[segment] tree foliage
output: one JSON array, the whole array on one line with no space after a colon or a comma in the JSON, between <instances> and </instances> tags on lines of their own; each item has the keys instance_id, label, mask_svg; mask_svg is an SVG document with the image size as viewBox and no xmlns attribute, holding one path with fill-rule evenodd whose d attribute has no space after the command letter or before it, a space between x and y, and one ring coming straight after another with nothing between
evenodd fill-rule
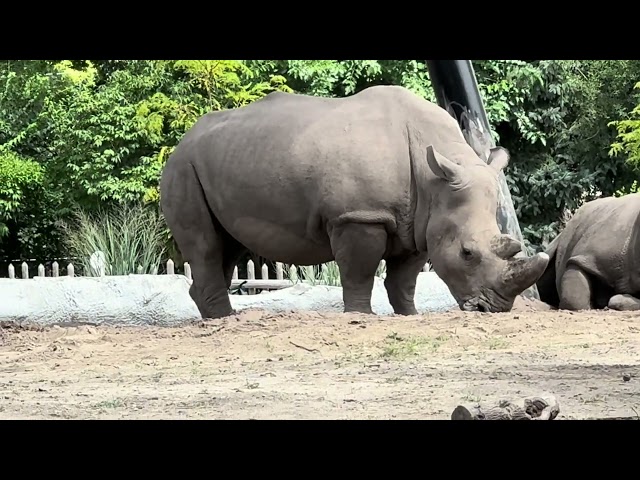
<instances>
[{"instance_id":1,"label":"tree foliage","mask_svg":"<svg viewBox=\"0 0 640 480\"><path fill-rule=\"evenodd\" d=\"M22 158L13 152L0 150L0 237L4 237L10 232L6 222L16 219L20 212L25 209L25 198L28 198L31 191L41 188L43 177L43 168L36 162L29 159Z\"/></svg>"},{"instance_id":2,"label":"tree foliage","mask_svg":"<svg viewBox=\"0 0 640 480\"><path fill-rule=\"evenodd\" d=\"M512 152L512 162L506 174L525 239L537 249L560 230L565 211L574 212L583 202L601 195L609 195L634 181L634 174L622 158L611 158L608 153L616 133L609 125L610 120L618 118L631 104L630 89L640 75L640 69L630 61L534 61L527 65L537 70L536 81L529 83L523 101L509 116L509 120L493 123L500 134L500 142ZM523 114L528 120L521 120Z\"/></svg>"},{"instance_id":3,"label":"tree foliage","mask_svg":"<svg viewBox=\"0 0 640 480\"><path fill-rule=\"evenodd\" d=\"M622 154L626 155L628 163L632 165L636 169L640 168L640 102L631 111L628 118L621 120L610 122L610 125L615 126L617 130L617 141L613 143L610 151L610 155L615 156ZM640 90L640 82L633 87Z\"/></svg>"},{"instance_id":4,"label":"tree foliage","mask_svg":"<svg viewBox=\"0 0 640 480\"><path fill-rule=\"evenodd\" d=\"M80 208L88 214L142 202L157 209L159 175L174 146L199 117L210 111L241 107L275 90L333 97L348 96L372 85L392 84L405 86L427 100L435 99L424 60L151 60L145 61L59 60L55 61L0 61L0 257L43 257L69 253L61 239L61 222L74 222L73 210ZM640 65L634 61L478 60L474 66L495 139L510 150L513 158L506 174L526 240L538 248L560 229L564 210L574 211L586 199L632 190L640 161L640 105L632 89L640 80Z\"/></svg>"}]
</instances>

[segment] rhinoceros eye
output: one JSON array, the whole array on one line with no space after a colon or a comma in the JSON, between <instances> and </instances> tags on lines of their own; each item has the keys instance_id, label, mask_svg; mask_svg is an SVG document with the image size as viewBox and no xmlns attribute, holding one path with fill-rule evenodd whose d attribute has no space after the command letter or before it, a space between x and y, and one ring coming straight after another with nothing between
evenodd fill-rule
<instances>
[{"instance_id":1,"label":"rhinoceros eye","mask_svg":"<svg viewBox=\"0 0 640 480\"><path fill-rule=\"evenodd\" d=\"M473 258L473 254L471 250L469 248L463 247L461 251L461 253L463 257L465 260L469 260Z\"/></svg>"}]
</instances>

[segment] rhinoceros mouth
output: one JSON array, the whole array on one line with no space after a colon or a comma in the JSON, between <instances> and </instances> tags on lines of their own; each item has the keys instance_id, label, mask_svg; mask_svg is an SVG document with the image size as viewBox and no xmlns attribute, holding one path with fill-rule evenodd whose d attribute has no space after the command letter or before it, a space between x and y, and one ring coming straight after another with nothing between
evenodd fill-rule
<instances>
[{"instance_id":1,"label":"rhinoceros mouth","mask_svg":"<svg viewBox=\"0 0 640 480\"><path fill-rule=\"evenodd\" d=\"M486 302L476 297L477 298L472 298L460 303L460 307L463 311L468 312L485 312L490 311Z\"/></svg>"},{"instance_id":2,"label":"rhinoceros mouth","mask_svg":"<svg viewBox=\"0 0 640 480\"><path fill-rule=\"evenodd\" d=\"M470 312L497 313L510 311L512 302L509 302L496 292L492 292L475 297L470 298L460 303L460 307L463 311Z\"/></svg>"}]
</instances>

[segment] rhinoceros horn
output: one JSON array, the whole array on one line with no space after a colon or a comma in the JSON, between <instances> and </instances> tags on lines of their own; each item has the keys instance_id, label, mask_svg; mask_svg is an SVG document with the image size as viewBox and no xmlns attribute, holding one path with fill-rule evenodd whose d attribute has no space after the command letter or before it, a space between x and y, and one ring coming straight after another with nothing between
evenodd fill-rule
<instances>
[{"instance_id":1,"label":"rhinoceros horn","mask_svg":"<svg viewBox=\"0 0 640 480\"><path fill-rule=\"evenodd\" d=\"M506 265L502 279L504 287L504 293L510 296L514 296L518 295L536 282L544 272L549 261L549 257L546 253L542 252L531 257L525 258L519 258L511 260Z\"/></svg>"},{"instance_id":2,"label":"rhinoceros horn","mask_svg":"<svg viewBox=\"0 0 640 480\"><path fill-rule=\"evenodd\" d=\"M521 244L511 236L504 234L500 234L493 238L490 245L491 249L499 258L504 259L509 259L513 257L522 250Z\"/></svg>"}]
</instances>

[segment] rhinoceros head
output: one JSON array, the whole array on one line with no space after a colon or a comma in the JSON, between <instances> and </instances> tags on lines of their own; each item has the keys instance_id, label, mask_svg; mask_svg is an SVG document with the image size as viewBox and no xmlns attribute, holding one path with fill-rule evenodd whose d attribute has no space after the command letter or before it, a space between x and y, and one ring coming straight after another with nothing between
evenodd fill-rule
<instances>
[{"instance_id":1,"label":"rhinoceros head","mask_svg":"<svg viewBox=\"0 0 640 480\"><path fill-rule=\"evenodd\" d=\"M498 205L498 174L509 163L509 155L506 149L492 148L488 163L484 163L476 155L462 166L448 159L429 146L427 150L427 163L435 176L422 190L422 198L429 198L429 206L423 211L427 213L426 228L426 247L434 270L446 284L462 310L494 312L509 311L512 307L516 296L534 284L543 273L550 259L546 254L540 253L532 257L515 257L521 250L521 243L507 235L501 234L496 217ZM421 188L418 184L418 204L420 204ZM469 155L475 155L470 149Z\"/></svg>"}]
</instances>

